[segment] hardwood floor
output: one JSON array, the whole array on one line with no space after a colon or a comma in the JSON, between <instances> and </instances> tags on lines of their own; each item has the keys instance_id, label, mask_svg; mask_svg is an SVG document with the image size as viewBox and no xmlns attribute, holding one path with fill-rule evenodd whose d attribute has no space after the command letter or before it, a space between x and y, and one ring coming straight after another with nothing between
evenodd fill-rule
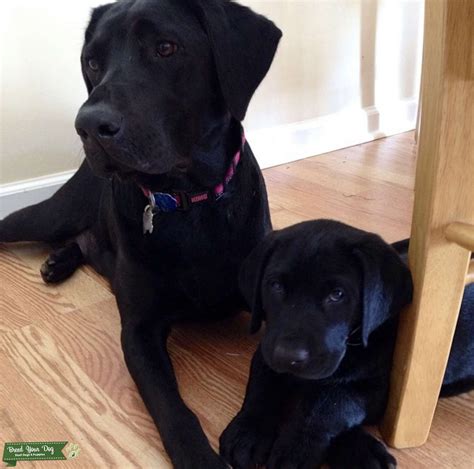
<instances>
[{"instance_id":1,"label":"hardwood floor","mask_svg":"<svg viewBox=\"0 0 474 469\"><path fill-rule=\"evenodd\" d=\"M119 341L120 324L114 299L105 281L88 268L83 268L61 286L49 287L42 283L38 271L47 251L42 246L22 245L0 249L0 446L6 441L51 441L66 440L80 444L81 452L77 459L67 461L20 463L21 467L68 468L116 467L167 468L169 464L157 432L140 399L124 364ZM382 234L389 242L409 236L414 183L415 147L412 133L407 133L270 169L265 171L274 223L276 229L310 218L333 218ZM235 319L205 326L180 326L171 336L170 347L182 393L186 401L197 414L214 447L221 432L240 406L245 387L250 359L259 337L248 337L248 316L244 313ZM421 448L393 452L402 468L474 468L474 392L439 402L429 442Z\"/></svg>"}]
</instances>

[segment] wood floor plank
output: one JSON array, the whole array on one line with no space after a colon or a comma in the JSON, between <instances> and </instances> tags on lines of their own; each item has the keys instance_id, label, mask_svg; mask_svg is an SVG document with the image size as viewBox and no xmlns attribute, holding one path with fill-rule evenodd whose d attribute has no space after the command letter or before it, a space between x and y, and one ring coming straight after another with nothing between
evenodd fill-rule
<instances>
[{"instance_id":1,"label":"wood floor plank","mask_svg":"<svg viewBox=\"0 0 474 469\"><path fill-rule=\"evenodd\" d=\"M68 317L68 321L59 329L53 324L44 324L43 328L52 338L56 344L70 356L90 379L112 400L126 413L130 421L141 430L144 436L155 442L162 451L163 448L157 430L140 397L133 381L126 368L120 343L120 322L118 312L114 298L75 311Z\"/></svg>"},{"instance_id":2,"label":"wood floor plank","mask_svg":"<svg viewBox=\"0 0 474 469\"><path fill-rule=\"evenodd\" d=\"M28 385L23 378L20 370L13 365L13 367L4 350L0 350L0 371L2 378L0 385L0 401L2 405L0 409L0 443L24 441L62 441L65 437L63 426L57 418L53 415L47 402ZM86 467L94 467L94 462L86 450L80 454L80 458L67 462L58 461L54 462L55 467L65 467L73 469L78 469ZM28 462L27 468L51 468L51 462ZM67 435L71 442L82 444L83 440L79 432L76 431ZM19 463L21 468L23 463Z\"/></svg>"},{"instance_id":3,"label":"wood floor plank","mask_svg":"<svg viewBox=\"0 0 474 469\"><path fill-rule=\"evenodd\" d=\"M46 287L53 291L56 291L66 300L77 308L90 305L103 300L112 298L113 296L105 280L98 282L95 274L91 274L91 268L80 267L68 281L57 285ZM39 276L39 271L42 264L46 259L51 249L42 245L32 244L22 244L11 248L12 252L32 269L36 274L37 279Z\"/></svg>"},{"instance_id":4,"label":"wood floor plank","mask_svg":"<svg viewBox=\"0 0 474 469\"><path fill-rule=\"evenodd\" d=\"M32 269L10 250L0 246L0 305L1 309L0 322L0 334L26 325L43 321L54 321L56 315L62 315L75 310L75 305L64 299L57 289L46 286L42 281L37 272Z\"/></svg>"},{"instance_id":5,"label":"wood floor plank","mask_svg":"<svg viewBox=\"0 0 474 469\"><path fill-rule=\"evenodd\" d=\"M173 334L170 341L170 351L184 399L197 414L203 424L212 444L216 447L219 437L226 425L237 412L242 403L251 358L258 342L258 336L248 336L249 316L246 312L234 318L206 326L191 325L179 327Z\"/></svg>"},{"instance_id":6,"label":"wood floor plank","mask_svg":"<svg viewBox=\"0 0 474 469\"><path fill-rule=\"evenodd\" d=\"M81 444L84 452L90 456L96 466L109 467L132 467L137 463L136 457L140 457L140 463L147 467L166 467L167 463L156 443L142 436L140 429L131 424L127 414L106 395L82 370L71 357L62 351L51 337L36 326L27 327L2 335L0 346L15 369L20 371L23 379L45 403L48 409L60 423L63 432L73 437L77 435L76 441Z\"/></svg>"}]
</instances>

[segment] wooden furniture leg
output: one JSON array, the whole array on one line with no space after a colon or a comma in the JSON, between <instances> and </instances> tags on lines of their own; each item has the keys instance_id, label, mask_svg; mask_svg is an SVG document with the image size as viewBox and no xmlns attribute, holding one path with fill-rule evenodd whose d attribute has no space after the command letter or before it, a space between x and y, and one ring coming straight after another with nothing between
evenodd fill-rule
<instances>
[{"instance_id":1,"label":"wooden furniture leg","mask_svg":"<svg viewBox=\"0 0 474 469\"><path fill-rule=\"evenodd\" d=\"M468 270L468 274L466 280L466 285L474 283L474 260L471 260L471 262Z\"/></svg>"},{"instance_id":2,"label":"wooden furniture leg","mask_svg":"<svg viewBox=\"0 0 474 469\"><path fill-rule=\"evenodd\" d=\"M423 77L423 73L421 73L421 74L419 94L418 100L419 99L417 111L416 121L416 125L414 135L414 139L417 144L419 141L420 128L421 124L422 106L422 91Z\"/></svg>"},{"instance_id":3,"label":"wooden furniture leg","mask_svg":"<svg viewBox=\"0 0 474 469\"><path fill-rule=\"evenodd\" d=\"M469 247L474 243L474 20L474 0L428 0L425 9L425 38L423 62L423 100L415 192L415 200L409 256L415 286L413 303L402 315L393 366L390 396L382 432L388 443L398 448L422 445L427 439L443 378L458 315L470 259Z\"/></svg>"}]
</instances>

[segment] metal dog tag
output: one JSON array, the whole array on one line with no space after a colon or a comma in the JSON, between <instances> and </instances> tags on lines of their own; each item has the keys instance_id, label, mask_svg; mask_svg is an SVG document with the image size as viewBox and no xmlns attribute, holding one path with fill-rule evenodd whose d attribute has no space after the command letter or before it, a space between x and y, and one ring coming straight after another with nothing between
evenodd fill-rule
<instances>
[{"instance_id":1,"label":"metal dog tag","mask_svg":"<svg viewBox=\"0 0 474 469\"><path fill-rule=\"evenodd\" d=\"M143 234L148 234L146 233L152 234L154 229L153 220L154 217L153 208L151 205L147 205L144 210L143 217Z\"/></svg>"}]
</instances>

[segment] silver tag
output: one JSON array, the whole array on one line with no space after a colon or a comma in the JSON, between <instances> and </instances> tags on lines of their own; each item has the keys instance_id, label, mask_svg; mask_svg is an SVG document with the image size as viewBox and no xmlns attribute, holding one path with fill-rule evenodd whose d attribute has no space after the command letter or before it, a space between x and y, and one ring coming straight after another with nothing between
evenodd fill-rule
<instances>
[{"instance_id":1,"label":"silver tag","mask_svg":"<svg viewBox=\"0 0 474 469\"><path fill-rule=\"evenodd\" d=\"M153 220L154 217L153 208L151 205L147 205L144 210L143 217L143 234L148 234L146 233L152 234L154 229Z\"/></svg>"}]
</instances>

